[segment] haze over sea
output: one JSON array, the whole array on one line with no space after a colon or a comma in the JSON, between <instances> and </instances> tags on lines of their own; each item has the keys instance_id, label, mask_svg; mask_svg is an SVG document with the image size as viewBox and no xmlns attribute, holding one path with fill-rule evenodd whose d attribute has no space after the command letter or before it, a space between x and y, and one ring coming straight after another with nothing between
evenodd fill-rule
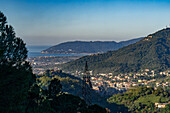
<instances>
[{"instance_id":1,"label":"haze over sea","mask_svg":"<svg viewBox=\"0 0 170 113\"><path fill-rule=\"evenodd\" d=\"M83 56L86 54L55 54L41 53L41 51L46 49L52 46L46 46L48 45L44 46L27 46L28 52L28 57L38 57L51 56Z\"/></svg>"}]
</instances>

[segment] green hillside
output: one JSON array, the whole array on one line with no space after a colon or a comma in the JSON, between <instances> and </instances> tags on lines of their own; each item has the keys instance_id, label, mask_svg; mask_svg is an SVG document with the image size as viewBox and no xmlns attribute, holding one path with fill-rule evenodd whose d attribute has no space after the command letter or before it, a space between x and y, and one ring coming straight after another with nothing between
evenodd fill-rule
<instances>
[{"instance_id":1,"label":"green hillside","mask_svg":"<svg viewBox=\"0 0 170 113\"><path fill-rule=\"evenodd\" d=\"M47 49L42 51L43 52L59 54L76 53L101 53L106 52L110 50L116 50L122 47L126 46L130 44L132 44L144 38L142 37L140 38L138 38L125 41L118 42L118 43L114 41L80 41L66 42L53 46Z\"/></svg>"},{"instance_id":2,"label":"green hillside","mask_svg":"<svg viewBox=\"0 0 170 113\"><path fill-rule=\"evenodd\" d=\"M142 69L144 69L148 68L154 70L160 71L163 70L167 70L170 66L170 53L169 49L170 45L170 28L166 28L168 29L163 29L153 34L148 35L148 36L136 43L122 48L118 50L114 51L110 51L106 53L102 54L98 54L87 56L85 56L79 59L72 62L67 63L63 65L63 70L68 71L83 70L84 62L88 60L89 68L95 72L115 72L123 72L121 73L128 72L136 72Z\"/></svg>"},{"instance_id":3,"label":"green hillside","mask_svg":"<svg viewBox=\"0 0 170 113\"><path fill-rule=\"evenodd\" d=\"M134 88L122 94L113 95L113 96L108 99L108 102L111 103L116 103L122 105L126 105L124 106L128 107L129 111L134 112L145 112L145 113L149 112L154 113L152 112L165 113L169 113L170 111L170 104L165 106L165 108L162 108L160 109L155 106L155 103L168 103L170 101L169 92L169 91L162 89L164 88L159 87L156 89L155 89L151 87L150 88L144 87L134 87Z\"/></svg>"}]
</instances>

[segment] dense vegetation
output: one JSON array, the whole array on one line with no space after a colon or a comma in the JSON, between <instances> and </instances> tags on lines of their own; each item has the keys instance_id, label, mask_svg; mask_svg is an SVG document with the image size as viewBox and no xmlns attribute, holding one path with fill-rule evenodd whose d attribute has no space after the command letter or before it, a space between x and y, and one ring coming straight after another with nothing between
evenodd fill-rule
<instances>
[{"instance_id":1,"label":"dense vegetation","mask_svg":"<svg viewBox=\"0 0 170 113\"><path fill-rule=\"evenodd\" d=\"M49 48L43 51L44 52L60 54L75 53L101 53L113 50L116 50L120 48L136 42L142 39L143 38L138 38L136 39L129 40L127 41L123 41L118 43L113 41L91 41L89 42L81 41L67 42L56 45Z\"/></svg>"},{"instance_id":2,"label":"dense vegetation","mask_svg":"<svg viewBox=\"0 0 170 113\"><path fill-rule=\"evenodd\" d=\"M170 66L170 49L169 51L170 43L170 28L168 28L159 31L146 37L138 42L134 44L132 44L128 46L115 51L110 51L106 53L102 54L98 54L89 56L86 56L72 62L67 63L63 65L63 69L67 71L83 70L83 66L85 61L88 61L89 67L89 68L95 72L105 72L103 73L109 72L120 73L136 72L142 69L146 69L146 68L157 71L163 71L167 70Z\"/></svg>"},{"instance_id":3,"label":"dense vegetation","mask_svg":"<svg viewBox=\"0 0 170 113\"><path fill-rule=\"evenodd\" d=\"M35 76L32 72L31 67L28 62L25 61L25 60L27 56L27 50L23 41L19 38L15 36L15 33L13 27L7 24L6 18L3 13L0 12L0 112L3 113L10 113L15 112L20 113L25 112L26 108L29 103L28 98L28 91L30 87L35 81Z\"/></svg>"},{"instance_id":4,"label":"dense vegetation","mask_svg":"<svg viewBox=\"0 0 170 113\"><path fill-rule=\"evenodd\" d=\"M96 112L101 113L105 113L107 112L106 109L99 106L95 104L96 105L87 105L86 102L79 97L78 96L74 96L70 94L63 93L61 90L62 89L62 85L60 84L60 80L59 80L55 78L50 80L49 82L48 89L42 89L37 85L32 86L29 93L30 104L27 107L27 112L30 113L69 113L75 113L79 112L84 113L94 113Z\"/></svg>"},{"instance_id":5,"label":"dense vegetation","mask_svg":"<svg viewBox=\"0 0 170 113\"><path fill-rule=\"evenodd\" d=\"M113 103L122 104L129 108L129 111L134 112L155 112L166 113L170 112L170 106L168 105L166 105L166 108L160 109L159 109L155 107L155 103L168 103L170 100L170 92L164 90L163 88L159 87L155 90L153 88L141 87L135 88L130 90L125 93L121 94L114 95L108 99L108 102Z\"/></svg>"},{"instance_id":6,"label":"dense vegetation","mask_svg":"<svg viewBox=\"0 0 170 113\"><path fill-rule=\"evenodd\" d=\"M82 97L82 81L81 79L76 77L69 74L63 73L59 73L47 70L43 75L39 75L37 79L38 79L39 83L39 87L40 85L44 90L47 89L50 83L50 81L56 78L56 79L60 80L60 82L62 86L62 87L61 91L64 92L68 92L66 93L71 94L77 96ZM107 108L111 110L111 112L128 112L128 109L122 105L118 105L114 103L110 104L107 102L107 98L105 97L103 97L99 94L93 90L91 90L91 92L92 104L96 104L102 106L102 107Z\"/></svg>"}]
</instances>

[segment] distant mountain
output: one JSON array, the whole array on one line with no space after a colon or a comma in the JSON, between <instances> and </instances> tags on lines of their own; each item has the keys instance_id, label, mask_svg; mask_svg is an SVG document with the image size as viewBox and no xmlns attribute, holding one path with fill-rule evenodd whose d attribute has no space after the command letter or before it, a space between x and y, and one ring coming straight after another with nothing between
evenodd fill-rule
<instances>
[{"instance_id":1,"label":"distant mountain","mask_svg":"<svg viewBox=\"0 0 170 113\"><path fill-rule=\"evenodd\" d=\"M169 51L170 43L170 28L168 28L159 31L153 34L151 34L146 37L138 42L119 49L119 50L114 51L110 51L103 54L96 54L88 56L81 57L80 59L67 63L63 65L63 70L68 71L83 70L83 67L85 63L85 61L88 61L89 69L90 69L97 73L102 72L106 73L107 72L120 73L136 72L142 69L146 69L146 68L159 71L164 70L166 70L170 68L170 49Z\"/></svg>"},{"instance_id":2,"label":"distant mountain","mask_svg":"<svg viewBox=\"0 0 170 113\"><path fill-rule=\"evenodd\" d=\"M130 44L132 44L144 38L142 37L140 38L134 39L126 41L123 41L118 43L114 41L91 41L89 42L85 41L81 41L67 42L56 45L51 47L47 49L42 51L42 52L47 53L63 54L72 53L102 53L113 50L116 50L122 47L126 46Z\"/></svg>"}]
</instances>

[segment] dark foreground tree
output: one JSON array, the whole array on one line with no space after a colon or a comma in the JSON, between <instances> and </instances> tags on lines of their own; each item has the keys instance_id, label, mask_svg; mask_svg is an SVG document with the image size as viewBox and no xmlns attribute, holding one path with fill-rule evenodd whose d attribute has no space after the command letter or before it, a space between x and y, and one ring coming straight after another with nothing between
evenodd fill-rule
<instances>
[{"instance_id":1,"label":"dark foreground tree","mask_svg":"<svg viewBox=\"0 0 170 113\"><path fill-rule=\"evenodd\" d=\"M61 91L62 87L61 83L60 85L60 80L59 80L55 78L50 82L49 89L49 97L56 97L57 94Z\"/></svg>"},{"instance_id":2,"label":"dark foreground tree","mask_svg":"<svg viewBox=\"0 0 170 113\"><path fill-rule=\"evenodd\" d=\"M0 112L3 113L24 113L26 108L28 104L28 91L31 85L34 83L35 79L35 75L33 75L31 67L28 62L24 61L27 57L27 50L25 46L25 43L19 38L15 36L15 33L13 27L9 25L7 25L7 20L3 13L1 11L0 13Z\"/></svg>"}]
</instances>

